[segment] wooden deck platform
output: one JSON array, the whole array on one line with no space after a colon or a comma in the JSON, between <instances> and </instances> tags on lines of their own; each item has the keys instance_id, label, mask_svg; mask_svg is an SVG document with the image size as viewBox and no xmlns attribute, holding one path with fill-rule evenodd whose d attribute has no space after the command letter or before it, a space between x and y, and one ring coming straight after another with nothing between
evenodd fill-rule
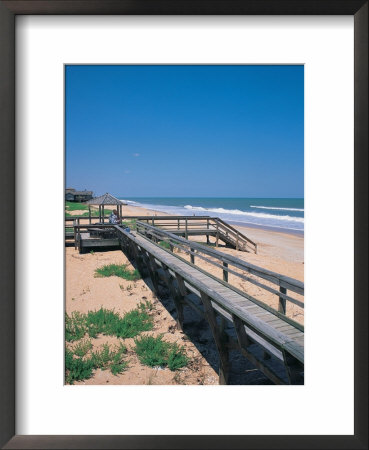
<instances>
[{"instance_id":1,"label":"wooden deck platform","mask_svg":"<svg viewBox=\"0 0 369 450\"><path fill-rule=\"evenodd\" d=\"M117 237L113 238L108 238L96 236L91 236L91 233L87 232L82 232L84 233L80 233L77 239L76 244L78 248L80 253L83 253L90 250L94 248L101 248L99 249L106 248L115 247L119 248L120 245Z\"/></svg>"}]
</instances>

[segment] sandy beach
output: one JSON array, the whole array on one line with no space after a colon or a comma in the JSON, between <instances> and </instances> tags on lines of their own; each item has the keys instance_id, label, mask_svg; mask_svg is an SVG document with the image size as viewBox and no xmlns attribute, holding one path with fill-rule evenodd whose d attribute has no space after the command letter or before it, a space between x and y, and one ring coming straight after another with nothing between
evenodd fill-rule
<instances>
[{"instance_id":1,"label":"sandy beach","mask_svg":"<svg viewBox=\"0 0 369 450\"><path fill-rule=\"evenodd\" d=\"M134 339L125 339L124 344L127 348L127 359L129 367L124 373L115 376L108 370L97 369L92 377L77 384L218 384L217 357L211 334L204 323L191 311L185 308L185 333L176 327L174 304L165 288L158 299L152 290L149 279L140 279L136 281L128 281L117 277L99 278L95 277L95 269L108 264L127 264L128 268L135 269L122 251L109 251L80 254L72 247L66 247L66 313L70 315L74 310L83 313L104 307L123 314L137 307L140 302L150 301L153 305L154 329L146 334L157 336L163 334L166 340L177 343L185 348L190 361L189 366L173 372L166 368L152 368L142 365L133 349ZM299 280L304 282L304 239L302 235L290 234L254 228L234 226L258 245L258 254L239 252L220 244L218 250L231 254L253 264ZM239 354L233 356L232 363L235 383L245 383L245 373L249 384L270 384L267 379ZM168 214L128 205L123 207L123 216L147 216ZM255 296L260 295L260 289L230 274L229 282ZM99 335L96 339L91 339L93 349L98 349L105 343L115 345L122 341L118 338ZM288 306L287 315L298 322L303 324L303 309L293 306ZM276 307L277 298L271 294L261 293L261 299L271 306ZM201 263L202 267L215 275L220 276L220 270L208 263ZM72 215L80 215L83 211L72 211ZM88 219L81 219L81 223L87 223ZM195 241L202 241L197 236ZM114 208L107 206L106 210Z\"/></svg>"}]
</instances>

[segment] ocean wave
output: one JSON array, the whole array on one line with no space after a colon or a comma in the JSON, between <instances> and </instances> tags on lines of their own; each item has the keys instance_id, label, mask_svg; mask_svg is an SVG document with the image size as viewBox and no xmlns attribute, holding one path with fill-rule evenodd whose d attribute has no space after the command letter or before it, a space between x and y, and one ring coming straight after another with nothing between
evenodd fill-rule
<instances>
[{"instance_id":1,"label":"ocean wave","mask_svg":"<svg viewBox=\"0 0 369 450\"><path fill-rule=\"evenodd\" d=\"M119 200L121 200L126 203L127 203L127 205L135 206L139 206L140 204L136 202L131 200L121 199Z\"/></svg>"},{"instance_id":2,"label":"ocean wave","mask_svg":"<svg viewBox=\"0 0 369 450\"><path fill-rule=\"evenodd\" d=\"M282 216L264 213L250 212L243 211L236 209L230 210L222 208L208 208L200 207L189 205L185 205L184 208L188 210L196 211L213 212L221 214L233 215L251 217L261 219L270 219L280 221L289 221L293 222L304 223L304 218L285 215Z\"/></svg>"},{"instance_id":3,"label":"ocean wave","mask_svg":"<svg viewBox=\"0 0 369 450\"><path fill-rule=\"evenodd\" d=\"M265 209L270 210L276 210L291 211L295 211L304 212L304 209L298 208L292 208L274 207L260 206L250 205L251 208Z\"/></svg>"}]
</instances>

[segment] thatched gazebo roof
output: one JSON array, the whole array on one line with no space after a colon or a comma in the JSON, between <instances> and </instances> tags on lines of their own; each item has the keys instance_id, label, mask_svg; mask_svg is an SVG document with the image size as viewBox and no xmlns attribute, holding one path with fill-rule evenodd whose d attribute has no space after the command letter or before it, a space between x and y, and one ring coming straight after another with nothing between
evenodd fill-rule
<instances>
[{"instance_id":1,"label":"thatched gazebo roof","mask_svg":"<svg viewBox=\"0 0 369 450\"><path fill-rule=\"evenodd\" d=\"M104 210L104 206L109 205L113 205L118 207L119 217L122 217L122 206L127 204L108 193L104 193L106 194L96 197L95 197L85 202L85 204L89 204L89 215L91 219L91 205L98 205L99 207L99 221L103 221L101 222L104 223L104 218L105 214Z\"/></svg>"},{"instance_id":2,"label":"thatched gazebo roof","mask_svg":"<svg viewBox=\"0 0 369 450\"><path fill-rule=\"evenodd\" d=\"M95 197L85 202L85 204L94 205L126 205L126 203L120 200L108 193L105 193L105 194L98 197Z\"/></svg>"}]
</instances>

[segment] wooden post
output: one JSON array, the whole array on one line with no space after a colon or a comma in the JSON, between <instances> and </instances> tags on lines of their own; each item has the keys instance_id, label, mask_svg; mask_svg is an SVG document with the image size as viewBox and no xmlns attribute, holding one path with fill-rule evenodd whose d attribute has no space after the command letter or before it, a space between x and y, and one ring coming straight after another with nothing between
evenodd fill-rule
<instances>
[{"instance_id":1,"label":"wooden post","mask_svg":"<svg viewBox=\"0 0 369 450\"><path fill-rule=\"evenodd\" d=\"M247 348L250 344L250 342L246 333L245 326L242 320L237 316L232 314L232 318L236 332L238 341L240 348L242 348L247 349Z\"/></svg>"},{"instance_id":2,"label":"wooden post","mask_svg":"<svg viewBox=\"0 0 369 450\"><path fill-rule=\"evenodd\" d=\"M149 256L143 248L141 251L141 253L144 261L145 261L147 269L148 269L149 275L153 285L153 289L156 295L158 296L159 294L159 288L156 275L154 272Z\"/></svg>"},{"instance_id":3,"label":"wooden post","mask_svg":"<svg viewBox=\"0 0 369 450\"><path fill-rule=\"evenodd\" d=\"M104 223L104 215L105 217L104 205L102 205L102 223Z\"/></svg>"},{"instance_id":4,"label":"wooden post","mask_svg":"<svg viewBox=\"0 0 369 450\"><path fill-rule=\"evenodd\" d=\"M186 217L185 222L185 238L188 239L188 220Z\"/></svg>"},{"instance_id":5,"label":"wooden post","mask_svg":"<svg viewBox=\"0 0 369 450\"><path fill-rule=\"evenodd\" d=\"M303 368L300 362L287 352L286 352L284 348L283 347L282 351L287 374L289 381L290 384L295 385L300 385L304 383L303 370Z\"/></svg>"},{"instance_id":6,"label":"wooden post","mask_svg":"<svg viewBox=\"0 0 369 450\"><path fill-rule=\"evenodd\" d=\"M144 278L147 272L146 273L146 268L144 265L142 260L142 256L139 251L137 246L136 245L133 241L130 241L130 247L131 253L134 257L136 261L137 266L142 277L143 278Z\"/></svg>"},{"instance_id":7,"label":"wooden post","mask_svg":"<svg viewBox=\"0 0 369 450\"><path fill-rule=\"evenodd\" d=\"M92 223L91 218L91 205L89 205L89 224L91 224Z\"/></svg>"},{"instance_id":8,"label":"wooden post","mask_svg":"<svg viewBox=\"0 0 369 450\"><path fill-rule=\"evenodd\" d=\"M99 205L99 221L101 224L101 205Z\"/></svg>"},{"instance_id":9,"label":"wooden post","mask_svg":"<svg viewBox=\"0 0 369 450\"><path fill-rule=\"evenodd\" d=\"M76 226L76 219L74 219L73 222L74 237L75 249L77 249L77 238L75 224Z\"/></svg>"},{"instance_id":10,"label":"wooden post","mask_svg":"<svg viewBox=\"0 0 369 450\"><path fill-rule=\"evenodd\" d=\"M219 384L228 384L229 368L229 359L228 350L217 324L215 313L211 304L211 301L207 294L201 293L201 299L204 306L205 316L208 322L212 332L219 355L220 366L219 367Z\"/></svg>"},{"instance_id":11,"label":"wooden post","mask_svg":"<svg viewBox=\"0 0 369 450\"><path fill-rule=\"evenodd\" d=\"M228 263L224 262L223 263L223 268L224 266L223 273L223 281L227 282L228 284L228 270L226 270L228 267Z\"/></svg>"},{"instance_id":12,"label":"wooden post","mask_svg":"<svg viewBox=\"0 0 369 450\"><path fill-rule=\"evenodd\" d=\"M152 226L154 226L154 218L152 216Z\"/></svg>"},{"instance_id":13,"label":"wooden post","mask_svg":"<svg viewBox=\"0 0 369 450\"><path fill-rule=\"evenodd\" d=\"M183 313L183 304L182 302L184 297L180 291L179 282L177 290L174 286L173 279L170 274L167 266L162 263L163 272L165 281L173 299L175 306L177 314L177 327L183 331L184 314Z\"/></svg>"},{"instance_id":14,"label":"wooden post","mask_svg":"<svg viewBox=\"0 0 369 450\"><path fill-rule=\"evenodd\" d=\"M180 227L180 219L178 219L177 222L177 228L179 231Z\"/></svg>"},{"instance_id":15,"label":"wooden post","mask_svg":"<svg viewBox=\"0 0 369 450\"><path fill-rule=\"evenodd\" d=\"M284 297L279 297L278 311L283 314L285 315L286 313L286 299L282 298ZM286 294L287 293L287 289L283 287L279 287L281 288L279 289L282 294Z\"/></svg>"},{"instance_id":16,"label":"wooden post","mask_svg":"<svg viewBox=\"0 0 369 450\"><path fill-rule=\"evenodd\" d=\"M147 254L149 263L151 268L152 272L154 278L153 283L155 285L155 289L158 296L159 294L159 281L158 270L158 266L153 255L150 255L152 254L144 252Z\"/></svg>"},{"instance_id":17,"label":"wooden post","mask_svg":"<svg viewBox=\"0 0 369 450\"><path fill-rule=\"evenodd\" d=\"M195 255L193 253L194 253L194 249L192 248L190 248L191 253L192 252L190 255L190 259L192 264L195 264Z\"/></svg>"}]
</instances>

